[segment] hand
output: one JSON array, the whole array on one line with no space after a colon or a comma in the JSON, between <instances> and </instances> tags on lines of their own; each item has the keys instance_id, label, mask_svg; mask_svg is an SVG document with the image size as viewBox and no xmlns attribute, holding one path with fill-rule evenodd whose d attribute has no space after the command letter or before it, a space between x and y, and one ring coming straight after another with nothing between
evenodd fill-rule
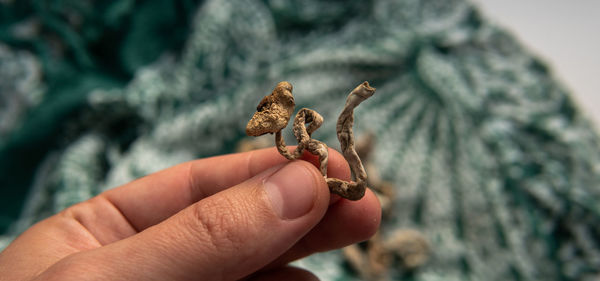
<instances>
[{"instance_id":1,"label":"hand","mask_svg":"<svg viewBox=\"0 0 600 281\"><path fill-rule=\"evenodd\" d=\"M289 267L286 263L314 253L338 248L367 239L376 231L380 221L380 208L377 199L369 190L360 201L349 201L330 194L324 179L314 165L305 161L288 162L273 149L255 151L197 160L181 164L142 178L70 207L59 213L34 225L20 236L0 254L0 280L235 280L243 278L262 280L315 280L315 276L301 269ZM348 180L350 176L348 165L339 153L330 149L329 176ZM317 158L307 154L302 158L314 163Z\"/></svg>"}]
</instances>

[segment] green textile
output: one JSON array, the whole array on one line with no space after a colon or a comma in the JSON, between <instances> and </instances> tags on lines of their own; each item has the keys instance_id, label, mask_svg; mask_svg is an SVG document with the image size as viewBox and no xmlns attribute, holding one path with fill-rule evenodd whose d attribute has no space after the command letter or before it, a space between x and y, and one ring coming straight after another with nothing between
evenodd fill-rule
<instances>
[{"instance_id":1,"label":"green textile","mask_svg":"<svg viewBox=\"0 0 600 281\"><path fill-rule=\"evenodd\" d=\"M393 182L397 189L396 210L385 229L408 228L419 229L430 242L433 250L429 263L414 272L403 272L397 267L390 272L390 280L593 280L600 275L600 152L599 137L543 63L517 43L511 35L484 19L470 2L425 0L319 1L314 0L164 1L37 1L0 1L0 149L0 222L3 226L0 248L31 224L74 203L144 175L195 158L232 152L236 143L244 137L244 127L261 97L269 93L277 82L285 80L292 82L298 107L310 107L323 115L326 121L314 137L335 145L335 119L349 90L366 79L377 89L376 95L356 109L356 135L370 131L378 135L373 157L384 179ZM324 280L357 280L342 260L338 250L299 261Z\"/></svg>"}]
</instances>

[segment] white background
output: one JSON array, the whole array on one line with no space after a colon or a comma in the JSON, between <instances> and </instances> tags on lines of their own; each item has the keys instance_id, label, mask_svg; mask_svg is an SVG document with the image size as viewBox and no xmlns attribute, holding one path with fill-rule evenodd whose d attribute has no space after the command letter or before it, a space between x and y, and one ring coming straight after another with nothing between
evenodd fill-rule
<instances>
[{"instance_id":1,"label":"white background","mask_svg":"<svg viewBox=\"0 0 600 281\"><path fill-rule=\"evenodd\" d=\"M511 31L526 48L535 53L551 67L553 76L559 80L572 95L576 102L586 115L594 119L597 128L600 128L600 0L471 0L479 7L484 17Z\"/></svg>"}]
</instances>

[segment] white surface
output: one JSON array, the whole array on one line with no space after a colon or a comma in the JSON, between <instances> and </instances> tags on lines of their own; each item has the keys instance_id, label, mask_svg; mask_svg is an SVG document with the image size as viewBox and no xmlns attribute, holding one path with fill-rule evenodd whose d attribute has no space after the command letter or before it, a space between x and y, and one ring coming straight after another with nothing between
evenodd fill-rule
<instances>
[{"instance_id":1,"label":"white surface","mask_svg":"<svg viewBox=\"0 0 600 281\"><path fill-rule=\"evenodd\" d=\"M473 0L485 17L492 20L498 25L510 30L519 40L525 46L536 53L546 62L550 65L553 74L573 96L576 102L586 115L594 119L597 128L600 128L600 0L578 0L574 1L562 0Z\"/></svg>"}]
</instances>

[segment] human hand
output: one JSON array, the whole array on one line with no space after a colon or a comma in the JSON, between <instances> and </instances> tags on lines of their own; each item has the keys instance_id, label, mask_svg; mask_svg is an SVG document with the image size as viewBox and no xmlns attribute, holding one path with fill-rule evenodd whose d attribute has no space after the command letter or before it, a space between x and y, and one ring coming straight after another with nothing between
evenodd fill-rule
<instances>
[{"instance_id":1,"label":"human hand","mask_svg":"<svg viewBox=\"0 0 600 281\"><path fill-rule=\"evenodd\" d=\"M376 231L380 221L380 207L376 198L370 190L360 201L349 201L330 194L324 179L315 166L305 161L287 162L274 148L203 159L187 162L142 178L75 205L33 226L21 235L0 254L0 280L235 280L244 278L260 280L315 280L315 276L304 270L287 266L288 262L314 253L338 248L367 239ZM329 150L329 176L347 180L351 177L347 163L339 153ZM315 163L315 156L307 154L302 158Z\"/></svg>"}]
</instances>

